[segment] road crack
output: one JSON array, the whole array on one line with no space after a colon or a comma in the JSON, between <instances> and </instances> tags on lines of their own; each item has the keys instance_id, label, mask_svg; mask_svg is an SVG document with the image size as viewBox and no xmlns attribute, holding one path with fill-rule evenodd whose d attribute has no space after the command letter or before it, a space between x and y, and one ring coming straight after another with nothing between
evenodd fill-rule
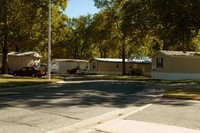
<instances>
[{"instance_id":1,"label":"road crack","mask_svg":"<svg viewBox=\"0 0 200 133\"><path fill-rule=\"evenodd\" d=\"M65 115L52 113L44 112L43 113L51 115L58 116L71 119L78 120L83 120L83 119L75 117Z\"/></svg>"},{"instance_id":2,"label":"road crack","mask_svg":"<svg viewBox=\"0 0 200 133\"><path fill-rule=\"evenodd\" d=\"M20 122L10 121L4 120L0 120L2 122L12 123L16 124L23 125L31 127L34 127L34 125L29 124Z\"/></svg>"}]
</instances>

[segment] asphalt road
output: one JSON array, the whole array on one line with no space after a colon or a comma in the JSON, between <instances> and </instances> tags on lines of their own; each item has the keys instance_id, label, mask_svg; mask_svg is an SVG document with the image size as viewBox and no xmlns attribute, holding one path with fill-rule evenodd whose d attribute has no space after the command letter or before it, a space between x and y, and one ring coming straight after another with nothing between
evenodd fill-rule
<instances>
[{"instance_id":1,"label":"asphalt road","mask_svg":"<svg viewBox=\"0 0 200 133\"><path fill-rule=\"evenodd\" d=\"M160 99L160 100L149 107L144 109L144 110L138 112L125 118L127 120L131 120L147 122L161 124L173 126L175 126L187 128L200 130L200 101L188 100L168 99Z\"/></svg>"},{"instance_id":2,"label":"asphalt road","mask_svg":"<svg viewBox=\"0 0 200 133\"><path fill-rule=\"evenodd\" d=\"M0 133L25 133L29 132L30 133L34 132L40 133L49 131L63 127L69 126L81 121L110 112L114 111L121 108L132 107L139 107L152 102L155 99L161 94L161 90L159 90L157 85L153 84L143 81L119 80L101 79L78 77L68 77L65 82L57 84L53 84L27 87L9 88L0 88Z\"/></svg>"}]
</instances>

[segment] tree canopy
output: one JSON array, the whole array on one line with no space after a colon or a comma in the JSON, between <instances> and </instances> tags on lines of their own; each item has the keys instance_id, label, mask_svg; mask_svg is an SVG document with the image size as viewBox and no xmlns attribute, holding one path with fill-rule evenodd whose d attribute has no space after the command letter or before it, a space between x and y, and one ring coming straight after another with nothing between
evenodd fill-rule
<instances>
[{"instance_id":1,"label":"tree canopy","mask_svg":"<svg viewBox=\"0 0 200 133\"><path fill-rule=\"evenodd\" d=\"M200 50L199 42L200 32L200 7L200 0L94 0L96 7L100 9L100 11L93 15L90 14L76 18L70 18L62 12L67 8L67 0L57 0L52 2L52 58L66 58L87 59L91 59L95 57L110 58L123 58L123 63L125 68L125 58L131 58L145 56L151 56L152 53L160 49L169 50L178 50L187 51L191 50L196 51ZM27 0L0 0L0 49L3 55L2 63L3 73L6 73L7 67L7 53L13 51L18 51L22 52L27 51L38 51L43 57L43 62L46 62L47 58L48 28L48 0L37 0L33 1ZM124 68L122 73L126 73Z\"/></svg>"}]
</instances>

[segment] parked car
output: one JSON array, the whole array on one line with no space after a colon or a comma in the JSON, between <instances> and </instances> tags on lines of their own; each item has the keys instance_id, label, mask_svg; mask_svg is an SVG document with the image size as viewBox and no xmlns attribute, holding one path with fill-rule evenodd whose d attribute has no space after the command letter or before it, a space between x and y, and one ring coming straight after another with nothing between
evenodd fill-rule
<instances>
[{"instance_id":1,"label":"parked car","mask_svg":"<svg viewBox=\"0 0 200 133\"><path fill-rule=\"evenodd\" d=\"M75 69L71 69L67 70L67 73L72 74L76 74L76 73L78 69L79 68L73 68Z\"/></svg>"},{"instance_id":2,"label":"parked car","mask_svg":"<svg viewBox=\"0 0 200 133\"><path fill-rule=\"evenodd\" d=\"M40 70L33 67L24 67L20 69L12 72L11 74L15 76L28 76L37 77L41 77L47 74L46 73L44 70Z\"/></svg>"},{"instance_id":3,"label":"parked car","mask_svg":"<svg viewBox=\"0 0 200 133\"><path fill-rule=\"evenodd\" d=\"M135 69L131 70L131 75L143 75L143 71L139 69Z\"/></svg>"},{"instance_id":4,"label":"parked car","mask_svg":"<svg viewBox=\"0 0 200 133\"><path fill-rule=\"evenodd\" d=\"M90 73L87 71L89 70L84 69L81 69L77 70L76 74L82 75Z\"/></svg>"}]
</instances>

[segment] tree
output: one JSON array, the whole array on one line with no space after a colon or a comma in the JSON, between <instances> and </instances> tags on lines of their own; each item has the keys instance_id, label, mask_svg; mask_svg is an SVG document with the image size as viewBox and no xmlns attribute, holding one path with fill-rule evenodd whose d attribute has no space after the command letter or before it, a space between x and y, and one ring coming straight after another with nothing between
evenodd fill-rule
<instances>
[{"instance_id":1,"label":"tree","mask_svg":"<svg viewBox=\"0 0 200 133\"><path fill-rule=\"evenodd\" d=\"M112 25L112 33L114 37L113 38L117 40L118 46L120 45L121 50L122 64L123 64L122 73L124 76L126 73L126 68L125 64L126 52L125 54L126 46L126 35L122 32L121 28L122 24L122 18L123 12L122 7L126 0L93 0L95 1L95 5L102 10L108 11L107 12L107 14L111 21L110 22Z\"/></svg>"},{"instance_id":2,"label":"tree","mask_svg":"<svg viewBox=\"0 0 200 133\"><path fill-rule=\"evenodd\" d=\"M108 12L105 10L103 10L98 13L99 14L94 15L93 21L89 27L89 31L88 33L95 48L98 52L100 57L103 58L117 56L116 52L114 55L111 55L112 51L114 50L116 51L116 46L116 41L114 41L112 33L112 20L109 16Z\"/></svg>"},{"instance_id":3,"label":"tree","mask_svg":"<svg viewBox=\"0 0 200 133\"><path fill-rule=\"evenodd\" d=\"M3 1L0 1L0 8L1 12L0 17L0 44L2 48L3 57L2 58L2 73L7 73L8 68L7 63L8 59L8 55L7 55L10 48L13 48L14 45L11 44L15 42L15 41L18 42L17 38L18 39L21 40L21 36L16 37L15 32L19 30L18 24L20 24L19 21L20 17L24 15L23 12L19 11L21 10L20 7L23 7L23 4L18 1L20 0L13 0L9 1L5 0L1 0ZM17 7L19 8L16 8ZM23 20L22 21L23 23Z\"/></svg>"},{"instance_id":4,"label":"tree","mask_svg":"<svg viewBox=\"0 0 200 133\"><path fill-rule=\"evenodd\" d=\"M180 49L178 50L190 50L190 43L193 37L196 36L200 27L200 18L199 20L200 14L200 9L198 8L200 5L200 0L192 0L188 1L174 0L176 1L171 0L161 1L157 0L153 0L151 7L152 11L156 17L158 21L160 26L159 27L157 26L156 32L158 32L158 36L164 41L164 44L163 49L170 49L170 46L174 46L174 44L176 49L177 45Z\"/></svg>"},{"instance_id":5,"label":"tree","mask_svg":"<svg viewBox=\"0 0 200 133\"><path fill-rule=\"evenodd\" d=\"M2 65L2 73L7 73L7 69L8 67L7 63L8 57L7 55L9 51L13 50L18 51L22 51L29 50L34 48L34 46L37 47L38 45L43 44L44 46L47 37L48 36L43 33L47 33L48 7L48 1L46 0L37 0L33 1L25 0L1 0L0 3L0 12L1 10L0 19L0 41L1 49L3 54ZM67 1L65 0L58 0L52 5L58 8L56 9L59 10L66 8Z\"/></svg>"},{"instance_id":6,"label":"tree","mask_svg":"<svg viewBox=\"0 0 200 133\"><path fill-rule=\"evenodd\" d=\"M89 38L87 34L88 28L92 20L91 16L89 15L85 16L81 16L78 18L73 18L69 20L67 24L69 29L71 30L70 35L67 42L66 43L66 47L68 55L68 58L83 59L87 59L91 57L92 57L92 50L90 41L87 39Z\"/></svg>"},{"instance_id":7,"label":"tree","mask_svg":"<svg viewBox=\"0 0 200 133\"><path fill-rule=\"evenodd\" d=\"M182 1L184 0L167 0L163 1L157 0L136 0L138 1L127 0L124 7L125 13L125 17L123 22L125 29L129 29L125 27L128 27L133 31L127 30L129 35L133 34L138 35L142 35L142 38L147 35L153 36L159 39L157 42L163 42L158 46L162 46L162 49L169 50L194 50L193 47L192 38L198 34L200 23L199 15L200 13L199 5L200 7L200 1L198 0ZM133 29L138 29L139 33L135 33Z\"/></svg>"}]
</instances>

